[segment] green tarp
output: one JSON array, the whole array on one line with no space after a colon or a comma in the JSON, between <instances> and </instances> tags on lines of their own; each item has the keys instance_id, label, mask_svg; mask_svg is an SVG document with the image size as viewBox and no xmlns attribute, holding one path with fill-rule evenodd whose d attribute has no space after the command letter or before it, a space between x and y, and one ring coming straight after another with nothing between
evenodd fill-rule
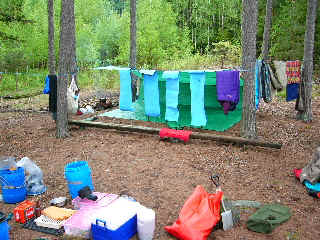
<instances>
[{"instance_id":1,"label":"green tarp","mask_svg":"<svg viewBox=\"0 0 320 240\"><path fill-rule=\"evenodd\" d=\"M140 92L139 98L133 105L135 109L135 112L122 111L119 109L103 113L99 116L128 119L148 121L163 123L167 123L170 128L181 129L184 127L191 127L191 103L190 80L190 76L188 72L181 72L179 82L179 95L178 100L179 118L178 122L169 122L165 120L166 100L166 79L162 78L162 72L159 72L159 83L160 109L161 115L158 117L149 117L145 115L144 108L143 83L143 79L141 79ZM243 81L241 78L240 89L240 100L235 111L231 111L228 115L224 115L223 108L217 100L216 81L216 72L206 72L206 79L204 93L206 117L207 117L207 125L201 128L203 129L219 131L224 131L230 128L241 120L242 114L242 99Z\"/></svg>"}]
</instances>

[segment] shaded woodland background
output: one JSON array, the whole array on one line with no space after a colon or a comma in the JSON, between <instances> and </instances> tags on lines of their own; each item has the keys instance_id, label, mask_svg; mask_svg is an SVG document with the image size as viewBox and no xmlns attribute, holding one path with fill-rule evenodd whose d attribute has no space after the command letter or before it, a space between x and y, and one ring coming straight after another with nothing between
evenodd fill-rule
<instances>
[{"instance_id":1,"label":"shaded woodland background","mask_svg":"<svg viewBox=\"0 0 320 240\"><path fill-rule=\"evenodd\" d=\"M240 65L241 53L241 19L242 5L241 0L230 1L226 0L138 0L137 5L137 66L148 68L179 69L184 67L186 62L202 62L204 66L209 65L213 62ZM77 53L77 63L80 68L112 64L117 65L128 65L130 49L130 5L128 0L76 0L75 6ZM46 69L48 60L48 33L47 0L3 0L0 4L0 68L2 72L9 72L24 71L32 69ZM285 60L303 59L303 47L307 7L307 0L294 1L290 0L280 0L274 2L271 36L270 55L272 59ZM263 34L266 0L260 0L259 5L259 12L257 42L257 56L261 55L261 47L263 39ZM55 1L55 39L56 53L58 53L59 39L61 1ZM317 67L320 63L320 24L316 24L316 29L314 62Z\"/></svg>"}]
</instances>

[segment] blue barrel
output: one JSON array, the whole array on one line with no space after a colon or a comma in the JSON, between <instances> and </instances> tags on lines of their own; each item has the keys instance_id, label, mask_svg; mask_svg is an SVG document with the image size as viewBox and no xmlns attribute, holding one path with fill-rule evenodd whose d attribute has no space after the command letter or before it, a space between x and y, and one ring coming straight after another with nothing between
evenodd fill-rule
<instances>
[{"instance_id":1,"label":"blue barrel","mask_svg":"<svg viewBox=\"0 0 320 240\"><path fill-rule=\"evenodd\" d=\"M23 167L19 167L15 170L6 169L4 170L0 170L0 182L2 191L3 199L5 203L12 203L12 204L24 201L26 198L26 194L27 192L25 184L25 174L24 169Z\"/></svg>"},{"instance_id":2,"label":"blue barrel","mask_svg":"<svg viewBox=\"0 0 320 240\"><path fill-rule=\"evenodd\" d=\"M9 237L9 228L10 228L8 224L6 216L1 211L0 214L0 234L1 240L7 240L11 239Z\"/></svg>"},{"instance_id":3,"label":"blue barrel","mask_svg":"<svg viewBox=\"0 0 320 240\"><path fill-rule=\"evenodd\" d=\"M78 195L78 191L84 187L89 186L92 191L94 190L91 173L91 170L86 161L75 161L77 162L72 162L66 165L65 168L65 177L68 183L69 192L72 198L73 199L77 197Z\"/></svg>"}]
</instances>

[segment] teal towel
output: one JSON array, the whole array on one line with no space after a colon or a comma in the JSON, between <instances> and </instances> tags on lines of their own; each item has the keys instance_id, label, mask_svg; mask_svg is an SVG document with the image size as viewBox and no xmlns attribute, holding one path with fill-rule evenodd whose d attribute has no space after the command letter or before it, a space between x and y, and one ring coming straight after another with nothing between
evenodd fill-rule
<instances>
[{"instance_id":1,"label":"teal towel","mask_svg":"<svg viewBox=\"0 0 320 240\"><path fill-rule=\"evenodd\" d=\"M179 111L177 107L178 105L179 85L179 71L165 71L162 76L162 77L166 79L166 107L165 120L170 121L174 121L178 122L179 116Z\"/></svg>"},{"instance_id":2,"label":"teal towel","mask_svg":"<svg viewBox=\"0 0 320 240\"><path fill-rule=\"evenodd\" d=\"M154 75L144 74L144 97L145 111L146 115L152 117L156 117L160 116L160 102L159 97L158 78L158 73L154 71Z\"/></svg>"},{"instance_id":3,"label":"teal towel","mask_svg":"<svg viewBox=\"0 0 320 240\"><path fill-rule=\"evenodd\" d=\"M191 125L199 127L204 126L205 126L207 121L206 116L204 104L204 96L205 76L205 72L203 71L189 71L190 77L191 102Z\"/></svg>"},{"instance_id":4,"label":"teal towel","mask_svg":"<svg viewBox=\"0 0 320 240\"><path fill-rule=\"evenodd\" d=\"M132 104L132 96L131 77L130 70L120 70L120 97L119 106L120 110L127 111L132 111L134 110Z\"/></svg>"}]
</instances>

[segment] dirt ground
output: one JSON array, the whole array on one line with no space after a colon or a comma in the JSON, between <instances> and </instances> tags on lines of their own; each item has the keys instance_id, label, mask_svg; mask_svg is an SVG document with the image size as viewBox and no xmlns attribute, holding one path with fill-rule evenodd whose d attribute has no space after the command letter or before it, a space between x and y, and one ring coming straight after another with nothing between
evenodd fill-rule
<instances>
[{"instance_id":1,"label":"dirt ground","mask_svg":"<svg viewBox=\"0 0 320 240\"><path fill-rule=\"evenodd\" d=\"M76 126L70 126L71 137L66 139L55 139L55 124L48 113L0 113L0 156L13 156L19 159L26 156L35 161L44 173L44 179L48 191L40 196L42 207L48 206L49 200L55 197L66 196L70 199L66 180L64 178L64 166L71 161L87 160L92 170L95 191L130 195L142 204L156 211L156 229L154 239L175 239L164 230L164 226L172 224L177 218L181 208L197 185L202 185L209 192L215 192L215 187L208 178L213 173L220 173L223 191L227 197L234 200L254 200L263 203L277 202L289 206L293 214L289 221L281 225L268 235L251 232L246 227L246 220L256 209L245 209L241 211L241 224L227 231L217 230L210 235L210 240L235 239L241 240L258 239L277 240L320 239L320 201L309 196L303 186L294 178L293 169L303 167L310 161L315 148L320 145L320 98L316 98L313 102L314 121L309 125L295 120L294 103L277 99L269 104L262 103L257 114L257 126L259 137L267 141L283 143L283 148L279 150L247 146L239 146L210 141L191 140L188 144L160 141L158 136L89 128L82 129ZM24 229L18 224L11 221L11 239L16 240L36 239L42 237L49 239L59 239L52 236ZM0 203L0 212L11 213L16 205ZM239 136L239 124L223 134ZM120 122L117 119L108 121Z\"/></svg>"}]
</instances>

